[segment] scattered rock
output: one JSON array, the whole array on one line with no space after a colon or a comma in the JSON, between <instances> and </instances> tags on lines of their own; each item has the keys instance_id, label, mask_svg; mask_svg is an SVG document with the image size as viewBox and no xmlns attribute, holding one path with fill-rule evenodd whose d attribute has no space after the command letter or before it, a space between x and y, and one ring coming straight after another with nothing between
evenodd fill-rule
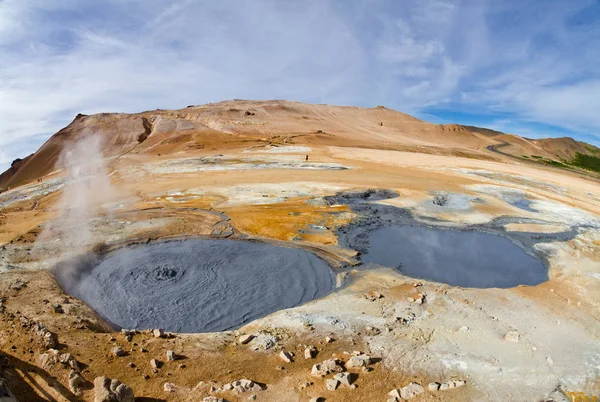
<instances>
[{"instance_id":1,"label":"scattered rock","mask_svg":"<svg viewBox=\"0 0 600 402\"><path fill-rule=\"evenodd\" d=\"M338 380L334 379L327 379L325 385L328 390L333 391L337 389L340 384L340 383Z\"/></svg>"},{"instance_id":2,"label":"scattered rock","mask_svg":"<svg viewBox=\"0 0 600 402\"><path fill-rule=\"evenodd\" d=\"M159 328L160 329L154 329L153 332L154 337L161 338L163 338L165 335L164 330Z\"/></svg>"},{"instance_id":3,"label":"scattered rock","mask_svg":"<svg viewBox=\"0 0 600 402\"><path fill-rule=\"evenodd\" d=\"M315 358L317 354L317 350L316 348L312 346L308 346L304 351L304 355L305 359L311 359Z\"/></svg>"},{"instance_id":4,"label":"scattered rock","mask_svg":"<svg viewBox=\"0 0 600 402\"><path fill-rule=\"evenodd\" d=\"M364 295L364 296L367 300L374 301L384 297L382 294L376 291L371 291Z\"/></svg>"},{"instance_id":5,"label":"scattered rock","mask_svg":"<svg viewBox=\"0 0 600 402\"><path fill-rule=\"evenodd\" d=\"M418 395L422 394L424 391L423 387L419 384L414 382L411 382L406 386L400 389L400 395L402 399L411 399Z\"/></svg>"},{"instance_id":6,"label":"scattered rock","mask_svg":"<svg viewBox=\"0 0 600 402\"><path fill-rule=\"evenodd\" d=\"M281 351L279 355L280 359L287 363L292 363L293 361L293 357L291 353L289 353L291 352Z\"/></svg>"},{"instance_id":7,"label":"scattered rock","mask_svg":"<svg viewBox=\"0 0 600 402\"><path fill-rule=\"evenodd\" d=\"M440 391L442 391L450 389L450 386L446 383L442 383L439 388Z\"/></svg>"},{"instance_id":8,"label":"scattered rock","mask_svg":"<svg viewBox=\"0 0 600 402\"><path fill-rule=\"evenodd\" d=\"M419 293L416 297L407 297L407 301L411 303L420 304L421 304L425 303L425 299L426 295L424 294Z\"/></svg>"},{"instance_id":9,"label":"scattered rock","mask_svg":"<svg viewBox=\"0 0 600 402\"><path fill-rule=\"evenodd\" d=\"M333 378L338 381L343 385L350 387L354 381L354 377L351 373L345 372L341 372L343 373L339 373L335 374Z\"/></svg>"},{"instance_id":10,"label":"scattered rock","mask_svg":"<svg viewBox=\"0 0 600 402\"><path fill-rule=\"evenodd\" d=\"M119 346L118 346L114 348L113 347L112 351L115 356L119 357L127 355L127 353L124 349Z\"/></svg>"},{"instance_id":11,"label":"scattered rock","mask_svg":"<svg viewBox=\"0 0 600 402\"><path fill-rule=\"evenodd\" d=\"M256 338L252 342L252 348L255 350L267 350L272 348L276 346L279 340L279 338L271 334L266 333L262 333L254 337Z\"/></svg>"},{"instance_id":12,"label":"scattered rock","mask_svg":"<svg viewBox=\"0 0 600 402\"><path fill-rule=\"evenodd\" d=\"M429 383L428 386L429 391L437 391L441 388L440 387L441 384L437 382L431 382L433 383Z\"/></svg>"},{"instance_id":13,"label":"scattered rock","mask_svg":"<svg viewBox=\"0 0 600 402\"><path fill-rule=\"evenodd\" d=\"M505 336L504 337L505 340L509 342L519 342L520 335L518 331L513 330L508 332L507 332Z\"/></svg>"},{"instance_id":14,"label":"scattered rock","mask_svg":"<svg viewBox=\"0 0 600 402\"><path fill-rule=\"evenodd\" d=\"M332 373L339 373L344 371L343 367L341 366L339 361L335 359L329 359L320 363L314 364L311 371L311 375L321 377L325 376Z\"/></svg>"},{"instance_id":15,"label":"scattered rock","mask_svg":"<svg viewBox=\"0 0 600 402\"><path fill-rule=\"evenodd\" d=\"M47 370L48 369L58 362L58 351L54 350L55 349L50 349L47 353L41 354L38 358L39 363L42 368Z\"/></svg>"},{"instance_id":16,"label":"scattered rock","mask_svg":"<svg viewBox=\"0 0 600 402\"><path fill-rule=\"evenodd\" d=\"M71 370L69 374L68 381L69 388L76 396L80 396L83 390L83 388L87 381L77 372L73 370Z\"/></svg>"},{"instance_id":17,"label":"scattered rock","mask_svg":"<svg viewBox=\"0 0 600 402\"><path fill-rule=\"evenodd\" d=\"M351 357L346 364L346 367L351 368L365 367L371 364L372 360L370 356L365 354L359 354L361 355L356 355Z\"/></svg>"},{"instance_id":18,"label":"scattered rock","mask_svg":"<svg viewBox=\"0 0 600 402\"><path fill-rule=\"evenodd\" d=\"M335 339L331 337L327 336L325 339L325 343L330 343L334 341L335 341Z\"/></svg>"},{"instance_id":19,"label":"scattered rock","mask_svg":"<svg viewBox=\"0 0 600 402\"><path fill-rule=\"evenodd\" d=\"M166 353L166 355L167 361L171 361L180 360L181 358L181 356L176 354L175 352L171 350L167 350Z\"/></svg>"},{"instance_id":20,"label":"scattered rock","mask_svg":"<svg viewBox=\"0 0 600 402\"><path fill-rule=\"evenodd\" d=\"M203 399L203 402L228 402L224 399L213 396L208 396Z\"/></svg>"},{"instance_id":21,"label":"scattered rock","mask_svg":"<svg viewBox=\"0 0 600 402\"><path fill-rule=\"evenodd\" d=\"M17 279L11 286L12 289L15 290L19 291L23 288L27 286L27 282L22 281L21 279Z\"/></svg>"},{"instance_id":22,"label":"scattered rock","mask_svg":"<svg viewBox=\"0 0 600 402\"><path fill-rule=\"evenodd\" d=\"M131 388L117 380L103 376L101 377L97 377L94 381L94 393L95 397L94 402L134 402L134 394Z\"/></svg>"},{"instance_id":23,"label":"scattered rock","mask_svg":"<svg viewBox=\"0 0 600 402\"><path fill-rule=\"evenodd\" d=\"M165 392L175 392L176 388L176 385L172 383L166 382L168 383L164 383L163 388Z\"/></svg>"},{"instance_id":24,"label":"scattered rock","mask_svg":"<svg viewBox=\"0 0 600 402\"><path fill-rule=\"evenodd\" d=\"M151 359L153 360L150 360L150 363L153 368L158 369L161 367L162 367L163 363L160 361L155 359Z\"/></svg>"},{"instance_id":25,"label":"scattered rock","mask_svg":"<svg viewBox=\"0 0 600 402\"><path fill-rule=\"evenodd\" d=\"M68 365L72 370L79 371L79 367L77 361L70 353L60 354L59 359L60 363L65 364L63 365Z\"/></svg>"},{"instance_id":26,"label":"scattered rock","mask_svg":"<svg viewBox=\"0 0 600 402\"><path fill-rule=\"evenodd\" d=\"M54 313L62 314L65 312L60 304L53 304L53 309Z\"/></svg>"},{"instance_id":27,"label":"scattered rock","mask_svg":"<svg viewBox=\"0 0 600 402\"><path fill-rule=\"evenodd\" d=\"M229 389L239 393L242 393L250 391L262 391L263 387L251 380L245 379L241 379L225 385L223 388L225 390Z\"/></svg>"},{"instance_id":28,"label":"scattered rock","mask_svg":"<svg viewBox=\"0 0 600 402\"><path fill-rule=\"evenodd\" d=\"M320 397L315 397L310 399L310 402L324 402L325 400L324 398Z\"/></svg>"},{"instance_id":29,"label":"scattered rock","mask_svg":"<svg viewBox=\"0 0 600 402\"><path fill-rule=\"evenodd\" d=\"M239 340L240 344L247 344L254 339L255 336L252 334L248 334L240 336L238 340Z\"/></svg>"},{"instance_id":30,"label":"scattered rock","mask_svg":"<svg viewBox=\"0 0 600 402\"><path fill-rule=\"evenodd\" d=\"M399 389L394 389L387 394L391 397L388 401L398 401L402 399L408 400L413 398L425 392L424 388L420 384L412 382L406 386Z\"/></svg>"}]
</instances>

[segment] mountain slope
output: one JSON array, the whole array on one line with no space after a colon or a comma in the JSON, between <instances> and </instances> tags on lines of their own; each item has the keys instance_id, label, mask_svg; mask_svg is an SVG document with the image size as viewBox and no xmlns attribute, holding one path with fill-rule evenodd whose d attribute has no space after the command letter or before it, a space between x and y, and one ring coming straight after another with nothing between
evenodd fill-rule
<instances>
[{"instance_id":1,"label":"mountain slope","mask_svg":"<svg viewBox=\"0 0 600 402\"><path fill-rule=\"evenodd\" d=\"M89 136L99 136L103 157L114 158L126 154L141 154L166 155L182 152L246 147L256 143L279 144L337 145L386 149L400 149L418 152L433 152L481 158L495 158L485 148L491 145L508 144L503 151L520 157L524 155L539 155L549 159L574 158L578 152L589 153L587 144L568 139L531 140L483 128L453 124L438 125L419 120L409 115L383 107L367 108L313 104L278 100L263 101L232 100L174 110L156 110L133 114L107 113L88 116L80 114L67 126L52 136L37 152L22 160L16 160L10 168L0 175L0 189L19 185L34 180L61 167L60 155L82 138Z\"/></svg>"}]
</instances>

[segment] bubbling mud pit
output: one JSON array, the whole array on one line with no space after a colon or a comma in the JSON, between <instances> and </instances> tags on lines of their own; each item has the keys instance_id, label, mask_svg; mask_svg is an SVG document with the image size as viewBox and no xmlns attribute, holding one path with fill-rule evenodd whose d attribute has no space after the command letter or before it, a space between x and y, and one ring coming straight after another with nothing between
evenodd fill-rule
<instances>
[{"instance_id":1,"label":"bubbling mud pit","mask_svg":"<svg viewBox=\"0 0 600 402\"><path fill-rule=\"evenodd\" d=\"M107 321L120 328L163 328L167 331L189 333L214 332L232 329L279 310L293 307L324 296L333 289L335 282L333 273L327 264L316 256L303 250L250 241L187 239L189 240L158 242L121 248L100 257L98 261L80 268L77 280L70 280L68 276L58 271L57 278L66 292L83 300Z\"/></svg>"},{"instance_id":2,"label":"bubbling mud pit","mask_svg":"<svg viewBox=\"0 0 600 402\"><path fill-rule=\"evenodd\" d=\"M576 231L541 235L536 233L508 233L503 226L512 220L508 217L497 218L486 224L468 226L460 228L450 228L437 225L441 221L418 222L409 210L376 203L379 201L397 197L396 193L386 190L369 190L362 192L349 192L323 198L330 205L347 204L359 217L337 231L341 246L356 250L360 253L360 261L365 267L380 266L394 268L404 275L414 278L444 283L454 286L481 288L508 288L520 285L536 285L548 280L548 271L543 261L546 257L532 247L538 243L552 241L564 241L573 237ZM516 221L525 221L524 217Z\"/></svg>"}]
</instances>

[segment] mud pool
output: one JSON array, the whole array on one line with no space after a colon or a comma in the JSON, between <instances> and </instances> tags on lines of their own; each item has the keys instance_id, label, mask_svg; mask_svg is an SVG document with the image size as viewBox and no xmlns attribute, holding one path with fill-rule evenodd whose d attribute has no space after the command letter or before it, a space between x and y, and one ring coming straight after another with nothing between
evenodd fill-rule
<instances>
[{"instance_id":1,"label":"mud pool","mask_svg":"<svg viewBox=\"0 0 600 402\"><path fill-rule=\"evenodd\" d=\"M57 277L67 292L83 300L106 320L117 327L142 329L159 328L174 332L212 332L232 329L281 309L293 307L323 296L332 290L335 284L334 275L326 263L314 255L302 250L249 241L192 239L194 240L161 242L122 248L104 255L100 260L83 268L77 280L69 280L58 272Z\"/></svg>"},{"instance_id":2,"label":"mud pool","mask_svg":"<svg viewBox=\"0 0 600 402\"><path fill-rule=\"evenodd\" d=\"M366 268L375 265L394 268L406 276L464 287L487 288L506 288L522 285L535 285L548 280L548 270L543 261L547 261L547 256L540 250L535 248L535 244L557 241L566 241L576 236L576 230L572 229L564 232L548 234L517 232L507 232L503 225L514 222L527 222L527 218L499 217L486 224L466 226L452 229L442 226L443 221L429 218L417 220L410 210L376 203L381 200L397 197L397 193L387 190L368 190L360 192L344 192L324 198L329 205L340 204L348 205L357 215L353 222L337 230L340 246L358 251L360 260Z\"/></svg>"},{"instance_id":3,"label":"mud pool","mask_svg":"<svg viewBox=\"0 0 600 402\"><path fill-rule=\"evenodd\" d=\"M440 282L455 286L483 288L497 287L507 288L519 285L535 285L548 280L546 267L536 258L526 252L508 239L502 236L474 231L462 231L439 229L407 225L382 228L369 233L369 245L367 253L361 258L364 263L373 263L388 267L394 267L403 274L411 277Z\"/></svg>"}]
</instances>

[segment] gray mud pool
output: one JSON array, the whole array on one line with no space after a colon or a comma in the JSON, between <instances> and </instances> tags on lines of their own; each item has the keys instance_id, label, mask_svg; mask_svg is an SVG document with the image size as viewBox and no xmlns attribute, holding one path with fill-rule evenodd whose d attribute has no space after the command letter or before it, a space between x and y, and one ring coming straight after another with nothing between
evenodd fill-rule
<instances>
[{"instance_id":1,"label":"gray mud pool","mask_svg":"<svg viewBox=\"0 0 600 402\"><path fill-rule=\"evenodd\" d=\"M191 240L153 243L122 248L104 255L101 260L82 270L77 280L67 280L57 273L60 282L67 292L83 300L105 319L117 327L142 329L159 328L175 332L212 332L232 329L281 309L293 307L323 296L332 290L335 284L334 275L326 263L314 255L302 250L249 241L195 239Z\"/></svg>"},{"instance_id":2,"label":"gray mud pool","mask_svg":"<svg viewBox=\"0 0 600 402\"><path fill-rule=\"evenodd\" d=\"M475 231L461 231L405 225L375 229L368 234L367 250L361 259L364 263L373 263L383 266L396 268L403 274L411 277L440 282L455 286L482 288L498 287L507 288L519 285L535 285L548 280L547 270L542 262L503 236Z\"/></svg>"}]
</instances>

